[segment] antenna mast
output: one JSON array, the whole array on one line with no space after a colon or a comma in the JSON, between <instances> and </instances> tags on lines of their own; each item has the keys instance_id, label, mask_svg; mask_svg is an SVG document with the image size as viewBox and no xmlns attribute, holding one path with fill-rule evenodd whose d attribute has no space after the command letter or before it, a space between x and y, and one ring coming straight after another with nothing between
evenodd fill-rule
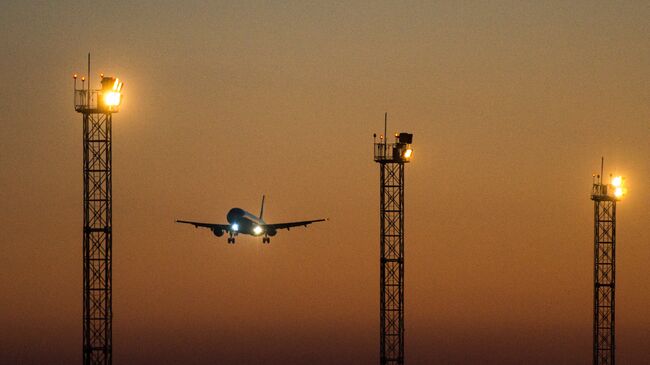
<instances>
[{"instance_id":1,"label":"antenna mast","mask_svg":"<svg viewBox=\"0 0 650 365\"><path fill-rule=\"evenodd\" d=\"M386 145L387 137L388 139L387 134L387 112L385 112L385 120L384 137L384 145Z\"/></svg>"}]
</instances>

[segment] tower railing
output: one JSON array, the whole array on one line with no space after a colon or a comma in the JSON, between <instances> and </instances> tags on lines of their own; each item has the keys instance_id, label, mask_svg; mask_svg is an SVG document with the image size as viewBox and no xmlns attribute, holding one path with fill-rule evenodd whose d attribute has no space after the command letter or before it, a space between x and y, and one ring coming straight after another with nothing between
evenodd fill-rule
<instances>
[{"instance_id":1,"label":"tower railing","mask_svg":"<svg viewBox=\"0 0 650 365\"><path fill-rule=\"evenodd\" d=\"M82 113L86 112L89 113L115 113L119 112L119 106L117 105L107 106L103 101L105 94L112 91L98 90L75 89L74 92L74 103L75 111Z\"/></svg>"},{"instance_id":2,"label":"tower railing","mask_svg":"<svg viewBox=\"0 0 650 365\"><path fill-rule=\"evenodd\" d=\"M411 144L398 142L393 143L376 142L374 145L374 158L375 162L398 162L405 163L409 162L409 158L404 156L404 154L406 151L411 149Z\"/></svg>"}]
</instances>

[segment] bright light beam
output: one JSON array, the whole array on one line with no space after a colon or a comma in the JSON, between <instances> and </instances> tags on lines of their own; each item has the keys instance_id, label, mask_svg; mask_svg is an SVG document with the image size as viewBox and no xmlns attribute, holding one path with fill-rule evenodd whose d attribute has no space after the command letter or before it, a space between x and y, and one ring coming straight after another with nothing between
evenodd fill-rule
<instances>
[{"instance_id":1,"label":"bright light beam","mask_svg":"<svg viewBox=\"0 0 650 365\"><path fill-rule=\"evenodd\" d=\"M118 106L120 104L121 100L121 95L119 92L112 91L105 93L104 98L104 104L110 107Z\"/></svg>"},{"instance_id":2,"label":"bright light beam","mask_svg":"<svg viewBox=\"0 0 650 365\"><path fill-rule=\"evenodd\" d=\"M619 187L616 187L614 192L614 196L617 198L621 198L624 194L624 192L623 188Z\"/></svg>"}]
</instances>

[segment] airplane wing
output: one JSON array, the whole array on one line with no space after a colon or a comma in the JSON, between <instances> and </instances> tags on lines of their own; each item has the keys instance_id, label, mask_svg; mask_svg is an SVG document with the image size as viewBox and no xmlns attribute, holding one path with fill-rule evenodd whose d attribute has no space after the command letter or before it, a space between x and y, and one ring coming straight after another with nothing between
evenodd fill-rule
<instances>
[{"instance_id":1,"label":"airplane wing","mask_svg":"<svg viewBox=\"0 0 650 365\"><path fill-rule=\"evenodd\" d=\"M190 221L180 220L176 220L177 223L182 223L194 225L197 229L199 227L213 229L220 229L225 231L229 231L231 226L228 224L222 224L206 223Z\"/></svg>"},{"instance_id":2,"label":"airplane wing","mask_svg":"<svg viewBox=\"0 0 650 365\"><path fill-rule=\"evenodd\" d=\"M296 222L280 223L270 224L266 224L261 227L265 228L280 229L285 229L289 230L291 229L289 228L302 226L307 227L309 224L317 222L325 221L328 219L315 219L317 220L300 221Z\"/></svg>"}]
</instances>

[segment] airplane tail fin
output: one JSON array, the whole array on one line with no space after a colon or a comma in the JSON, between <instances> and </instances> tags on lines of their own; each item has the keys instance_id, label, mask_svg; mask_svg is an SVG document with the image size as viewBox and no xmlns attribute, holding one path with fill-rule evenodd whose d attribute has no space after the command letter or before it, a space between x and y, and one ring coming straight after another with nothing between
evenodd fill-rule
<instances>
[{"instance_id":1,"label":"airplane tail fin","mask_svg":"<svg viewBox=\"0 0 650 365\"><path fill-rule=\"evenodd\" d=\"M263 195L262 199L260 215L259 216L260 219L263 219L264 205L265 199L265 195Z\"/></svg>"}]
</instances>

